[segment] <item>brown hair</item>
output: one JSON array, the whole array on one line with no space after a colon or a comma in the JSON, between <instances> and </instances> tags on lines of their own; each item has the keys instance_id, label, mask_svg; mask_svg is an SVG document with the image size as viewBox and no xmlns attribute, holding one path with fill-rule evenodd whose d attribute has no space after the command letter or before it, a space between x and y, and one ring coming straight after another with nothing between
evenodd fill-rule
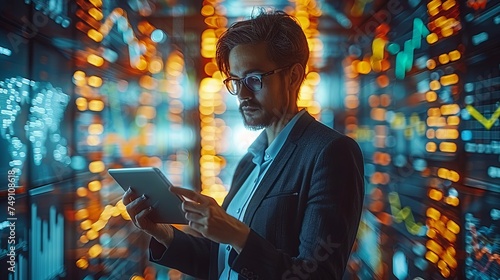
<instances>
[{"instance_id":1,"label":"brown hair","mask_svg":"<svg viewBox=\"0 0 500 280\"><path fill-rule=\"evenodd\" d=\"M272 11L268 12L260 8L260 13L256 16L250 19L234 23L222 34L217 43L216 61L220 71L229 77L229 53L235 46L243 44L255 44L265 42L267 46L267 51L270 58L277 66L282 67L299 63L306 69L307 61L309 57L309 50L306 37L298 22L294 17L289 15L282 11Z\"/></svg>"}]
</instances>

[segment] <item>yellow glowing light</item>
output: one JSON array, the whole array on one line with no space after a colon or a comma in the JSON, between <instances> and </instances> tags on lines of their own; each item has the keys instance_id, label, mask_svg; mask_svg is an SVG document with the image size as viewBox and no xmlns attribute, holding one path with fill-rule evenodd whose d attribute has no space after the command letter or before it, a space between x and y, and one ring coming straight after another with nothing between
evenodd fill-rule
<instances>
[{"instance_id":1,"label":"yellow glowing light","mask_svg":"<svg viewBox=\"0 0 500 280\"><path fill-rule=\"evenodd\" d=\"M456 139L459 137L459 133L457 129L452 129L440 128L436 130L436 138L439 139Z\"/></svg>"},{"instance_id":2,"label":"yellow glowing light","mask_svg":"<svg viewBox=\"0 0 500 280\"><path fill-rule=\"evenodd\" d=\"M438 81L434 80L430 82L429 85L430 89L434 91L439 90L441 87L441 83Z\"/></svg>"},{"instance_id":3,"label":"yellow glowing light","mask_svg":"<svg viewBox=\"0 0 500 280\"><path fill-rule=\"evenodd\" d=\"M443 260L452 268L456 268L457 267L457 263L456 259L452 256L446 253L442 255Z\"/></svg>"},{"instance_id":4,"label":"yellow glowing light","mask_svg":"<svg viewBox=\"0 0 500 280\"><path fill-rule=\"evenodd\" d=\"M435 108L429 108L427 112L427 115L430 117L437 117L441 116L441 112L439 108L433 107Z\"/></svg>"},{"instance_id":5,"label":"yellow glowing light","mask_svg":"<svg viewBox=\"0 0 500 280\"><path fill-rule=\"evenodd\" d=\"M429 192L428 196L432 199L436 201L440 201L442 199L443 195L443 193L439 190L435 189L431 189ZM436 218L435 220L437 220Z\"/></svg>"},{"instance_id":6,"label":"yellow glowing light","mask_svg":"<svg viewBox=\"0 0 500 280\"><path fill-rule=\"evenodd\" d=\"M433 44L437 42L438 40L438 35L435 33L430 33L426 38L426 39L429 44Z\"/></svg>"},{"instance_id":7,"label":"yellow glowing light","mask_svg":"<svg viewBox=\"0 0 500 280\"><path fill-rule=\"evenodd\" d=\"M88 104L88 106L89 110L94 111L102 111L104 108L104 102L100 100L91 100Z\"/></svg>"},{"instance_id":8,"label":"yellow glowing light","mask_svg":"<svg viewBox=\"0 0 500 280\"><path fill-rule=\"evenodd\" d=\"M89 171L93 173L99 173L105 170L105 164L101 161L94 161L89 164Z\"/></svg>"},{"instance_id":9,"label":"yellow glowing light","mask_svg":"<svg viewBox=\"0 0 500 280\"><path fill-rule=\"evenodd\" d=\"M452 33L454 33L452 28L444 28L441 30L441 34L445 37L448 37L452 35L454 34Z\"/></svg>"},{"instance_id":10,"label":"yellow glowing light","mask_svg":"<svg viewBox=\"0 0 500 280\"><path fill-rule=\"evenodd\" d=\"M149 63L149 67L148 69L150 73L154 74L158 73L162 70L163 66L163 61L162 63L161 59L157 58L158 59L154 59Z\"/></svg>"},{"instance_id":11,"label":"yellow glowing light","mask_svg":"<svg viewBox=\"0 0 500 280\"><path fill-rule=\"evenodd\" d=\"M99 136L95 135L88 135L87 138L87 144L90 146L96 146L100 144L101 144L101 140Z\"/></svg>"},{"instance_id":12,"label":"yellow glowing light","mask_svg":"<svg viewBox=\"0 0 500 280\"><path fill-rule=\"evenodd\" d=\"M88 193L87 189L84 187L81 187L77 188L76 192L79 197L86 197Z\"/></svg>"},{"instance_id":13,"label":"yellow glowing light","mask_svg":"<svg viewBox=\"0 0 500 280\"><path fill-rule=\"evenodd\" d=\"M456 249L453 247L451 246L446 249L446 253L453 257L456 255Z\"/></svg>"},{"instance_id":14,"label":"yellow glowing light","mask_svg":"<svg viewBox=\"0 0 500 280\"><path fill-rule=\"evenodd\" d=\"M90 134L94 134L99 135L97 134L102 134L104 129L102 124L90 124L88 128L89 135Z\"/></svg>"},{"instance_id":15,"label":"yellow glowing light","mask_svg":"<svg viewBox=\"0 0 500 280\"><path fill-rule=\"evenodd\" d=\"M437 100L437 96L436 92L432 91L428 91L425 96L427 101L429 102L433 102Z\"/></svg>"},{"instance_id":16,"label":"yellow glowing light","mask_svg":"<svg viewBox=\"0 0 500 280\"><path fill-rule=\"evenodd\" d=\"M349 95L345 97L344 102L346 108L349 109L354 109L358 107L359 105L359 100L357 96L355 95Z\"/></svg>"},{"instance_id":17,"label":"yellow glowing light","mask_svg":"<svg viewBox=\"0 0 500 280\"><path fill-rule=\"evenodd\" d=\"M436 63L435 60L431 59L429 59L428 61L427 59L426 65L428 69L432 70L436 67Z\"/></svg>"},{"instance_id":18,"label":"yellow glowing light","mask_svg":"<svg viewBox=\"0 0 500 280\"><path fill-rule=\"evenodd\" d=\"M99 233L92 229L89 229L86 234L86 237L90 240L94 240L99 237Z\"/></svg>"},{"instance_id":19,"label":"yellow glowing light","mask_svg":"<svg viewBox=\"0 0 500 280\"><path fill-rule=\"evenodd\" d=\"M428 260L433 263L436 263L438 261L439 257L439 256L435 254L435 253L431 251L427 251L425 257Z\"/></svg>"},{"instance_id":20,"label":"yellow glowing light","mask_svg":"<svg viewBox=\"0 0 500 280\"><path fill-rule=\"evenodd\" d=\"M450 116L448 117L447 118L447 123L448 125L452 125L456 126L460 124L460 117L456 116Z\"/></svg>"},{"instance_id":21,"label":"yellow glowing light","mask_svg":"<svg viewBox=\"0 0 500 280\"><path fill-rule=\"evenodd\" d=\"M102 252L102 246L99 244L95 244L89 249L88 253L90 258L95 258L99 256Z\"/></svg>"},{"instance_id":22,"label":"yellow glowing light","mask_svg":"<svg viewBox=\"0 0 500 280\"><path fill-rule=\"evenodd\" d=\"M357 65L357 72L361 74L366 74L370 73L371 69L370 63L366 61L360 61Z\"/></svg>"},{"instance_id":23,"label":"yellow glowing light","mask_svg":"<svg viewBox=\"0 0 500 280\"><path fill-rule=\"evenodd\" d=\"M147 119L154 119L156 116L156 108L152 106L139 106L137 109L137 115L141 115L145 117Z\"/></svg>"},{"instance_id":24,"label":"yellow glowing light","mask_svg":"<svg viewBox=\"0 0 500 280\"><path fill-rule=\"evenodd\" d=\"M82 258L81 258L76 261L76 266L81 269L87 269L89 265L88 261L86 259Z\"/></svg>"},{"instance_id":25,"label":"yellow glowing light","mask_svg":"<svg viewBox=\"0 0 500 280\"><path fill-rule=\"evenodd\" d=\"M94 54L90 54L87 58L87 62L95 66L99 67L103 65L104 61L104 59L103 58L99 56Z\"/></svg>"},{"instance_id":26,"label":"yellow glowing light","mask_svg":"<svg viewBox=\"0 0 500 280\"><path fill-rule=\"evenodd\" d=\"M100 77L96 76L90 76L87 81L88 85L93 86L91 87L95 87L97 88L101 86L103 81L102 80Z\"/></svg>"},{"instance_id":27,"label":"yellow glowing light","mask_svg":"<svg viewBox=\"0 0 500 280\"><path fill-rule=\"evenodd\" d=\"M438 255L439 255L443 252L443 248L438 243L431 239L432 240L427 241L426 247L430 250Z\"/></svg>"},{"instance_id":28,"label":"yellow glowing light","mask_svg":"<svg viewBox=\"0 0 500 280\"><path fill-rule=\"evenodd\" d=\"M85 244L89 242L89 240L86 235L82 235L81 237L80 235L79 241L83 244Z\"/></svg>"},{"instance_id":29,"label":"yellow glowing light","mask_svg":"<svg viewBox=\"0 0 500 280\"><path fill-rule=\"evenodd\" d=\"M87 36L96 42L100 42L104 39L103 34L98 31L94 29L91 29L87 32Z\"/></svg>"},{"instance_id":30,"label":"yellow glowing light","mask_svg":"<svg viewBox=\"0 0 500 280\"><path fill-rule=\"evenodd\" d=\"M91 3L96 7L101 7L102 5L102 0L89 0L90 4Z\"/></svg>"},{"instance_id":31,"label":"yellow glowing light","mask_svg":"<svg viewBox=\"0 0 500 280\"><path fill-rule=\"evenodd\" d=\"M452 153L457 151L457 145L455 143L451 142L441 142L439 145L439 147L440 151L445 152Z\"/></svg>"},{"instance_id":32,"label":"yellow glowing light","mask_svg":"<svg viewBox=\"0 0 500 280\"><path fill-rule=\"evenodd\" d=\"M440 55L439 55L438 59L441 64L447 64L450 60L449 56L447 55L449 54L442 54Z\"/></svg>"},{"instance_id":33,"label":"yellow glowing light","mask_svg":"<svg viewBox=\"0 0 500 280\"><path fill-rule=\"evenodd\" d=\"M449 53L449 56L451 61L455 61L461 58L461 54L458 50L454 50Z\"/></svg>"},{"instance_id":34,"label":"yellow glowing light","mask_svg":"<svg viewBox=\"0 0 500 280\"><path fill-rule=\"evenodd\" d=\"M87 220L82 221L80 224L81 229L86 230L90 229L91 228L92 222L91 221L87 219Z\"/></svg>"},{"instance_id":35,"label":"yellow glowing light","mask_svg":"<svg viewBox=\"0 0 500 280\"><path fill-rule=\"evenodd\" d=\"M433 129L428 129L426 132L426 137L429 139L434 139L435 137L435 130Z\"/></svg>"},{"instance_id":36,"label":"yellow glowing light","mask_svg":"<svg viewBox=\"0 0 500 280\"><path fill-rule=\"evenodd\" d=\"M373 120L382 121L384 121L386 116L386 109L382 108L373 108L371 111L370 115Z\"/></svg>"},{"instance_id":37,"label":"yellow glowing light","mask_svg":"<svg viewBox=\"0 0 500 280\"><path fill-rule=\"evenodd\" d=\"M459 204L459 198L457 197L446 197L445 199L445 203L447 203L449 205L454 206L458 206ZM455 182L459 180L457 178L457 180Z\"/></svg>"},{"instance_id":38,"label":"yellow glowing light","mask_svg":"<svg viewBox=\"0 0 500 280\"><path fill-rule=\"evenodd\" d=\"M87 104L87 99L83 97L80 97L75 100L76 107L77 105L78 110L83 111L87 110L87 108L88 102Z\"/></svg>"},{"instance_id":39,"label":"yellow glowing light","mask_svg":"<svg viewBox=\"0 0 500 280\"><path fill-rule=\"evenodd\" d=\"M94 7L93 7L88 10L88 14L94 18L95 20L99 21L103 18L103 14L97 9Z\"/></svg>"},{"instance_id":40,"label":"yellow glowing light","mask_svg":"<svg viewBox=\"0 0 500 280\"><path fill-rule=\"evenodd\" d=\"M459 80L459 78L457 74L449 74L451 75L442 76L440 79L441 84L445 86L452 85L452 84L456 84Z\"/></svg>"},{"instance_id":41,"label":"yellow glowing light","mask_svg":"<svg viewBox=\"0 0 500 280\"><path fill-rule=\"evenodd\" d=\"M433 239L437 236L437 232L433 229L432 228L428 228L426 235L427 236L432 239Z\"/></svg>"},{"instance_id":42,"label":"yellow glowing light","mask_svg":"<svg viewBox=\"0 0 500 280\"><path fill-rule=\"evenodd\" d=\"M85 209L82 209L78 210L75 214L75 219L78 220L82 220L88 218L89 214L88 210L84 208Z\"/></svg>"},{"instance_id":43,"label":"yellow glowing light","mask_svg":"<svg viewBox=\"0 0 500 280\"><path fill-rule=\"evenodd\" d=\"M447 230L449 230L455 234L458 234L460 231L460 226L455 222L451 220L450 219L447 223L446 227L449 229Z\"/></svg>"},{"instance_id":44,"label":"yellow glowing light","mask_svg":"<svg viewBox=\"0 0 500 280\"><path fill-rule=\"evenodd\" d=\"M141 57L140 59L136 61L135 65L133 65L136 69L140 70L144 70L148 67L148 63L144 57Z\"/></svg>"},{"instance_id":45,"label":"yellow glowing light","mask_svg":"<svg viewBox=\"0 0 500 280\"><path fill-rule=\"evenodd\" d=\"M82 70L78 70L74 72L73 78L76 80L84 80L86 76L85 72L81 71Z\"/></svg>"},{"instance_id":46,"label":"yellow glowing light","mask_svg":"<svg viewBox=\"0 0 500 280\"><path fill-rule=\"evenodd\" d=\"M426 145L426 151L429 152L435 152L437 150L437 146L436 143L432 142L428 142Z\"/></svg>"},{"instance_id":47,"label":"yellow glowing light","mask_svg":"<svg viewBox=\"0 0 500 280\"><path fill-rule=\"evenodd\" d=\"M441 213L436 209L432 207L431 207L427 209L426 213L427 217L431 218L435 220L439 220L440 216L441 218Z\"/></svg>"},{"instance_id":48,"label":"yellow glowing light","mask_svg":"<svg viewBox=\"0 0 500 280\"><path fill-rule=\"evenodd\" d=\"M215 12L215 8L211 5L204 5L201 10L201 14L206 17L209 16L213 15Z\"/></svg>"},{"instance_id":49,"label":"yellow glowing light","mask_svg":"<svg viewBox=\"0 0 500 280\"><path fill-rule=\"evenodd\" d=\"M442 6L443 10L447 11L448 10L457 4L456 3L454 0L448 0L446 1L442 4Z\"/></svg>"},{"instance_id":50,"label":"yellow glowing light","mask_svg":"<svg viewBox=\"0 0 500 280\"><path fill-rule=\"evenodd\" d=\"M102 186L100 181L95 180L88 183L88 189L93 192L99 191L101 189L101 185Z\"/></svg>"}]
</instances>

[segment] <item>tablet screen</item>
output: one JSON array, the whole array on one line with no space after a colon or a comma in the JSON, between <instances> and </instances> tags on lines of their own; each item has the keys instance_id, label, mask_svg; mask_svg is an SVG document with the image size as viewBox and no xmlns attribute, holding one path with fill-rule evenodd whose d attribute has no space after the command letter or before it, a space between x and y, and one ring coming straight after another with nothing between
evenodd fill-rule
<instances>
[{"instance_id":1,"label":"tablet screen","mask_svg":"<svg viewBox=\"0 0 500 280\"><path fill-rule=\"evenodd\" d=\"M169 191L169 187L173 185L158 168L152 167L141 167L139 168L131 168L109 169L108 172L122 188L125 192L130 186L139 196L143 194L146 195L148 204L153 207L153 211L149 214L152 221L158 223L181 224L188 224L181 209L182 200L175 194Z\"/></svg>"}]
</instances>

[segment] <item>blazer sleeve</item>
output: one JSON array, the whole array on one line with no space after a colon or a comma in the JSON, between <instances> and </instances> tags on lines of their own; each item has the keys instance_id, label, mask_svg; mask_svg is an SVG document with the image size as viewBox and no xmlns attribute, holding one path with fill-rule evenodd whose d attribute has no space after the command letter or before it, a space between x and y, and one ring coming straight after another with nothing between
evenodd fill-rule
<instances>
[{"instance_id":1,"label":"blazer sleeve","mask_svg":"<svg viewBox=\"0 0 500 280\"><path fill-rule=\"evenodd\" d=\"M202 279L208 279L209 277L210 251L211 241L202 237L196 237L174 228L174 237L172 242L168 249L152 237L150 241L149 247L150 261L172 268L179 270L194 277Z\"/></svg>"},{"instance_id":2,"label":"blazer sleeve","mask_svg":"<svg viewBox=\"0 0 500 280\"><path fill-rule=\"evenodd\" d=\"M362 154L356 142L350 138L344 136L330 141L317 155L310 180L306 184L309 188L306 197L307 201L304 210L303 221L298 238L299 242L298 256L291 256L276 248L264 238L252 230L244 247L240 254L233 253L229 263L232 269L244 277L250 279L342 279L352 246L355 239L361 214L364 195L364 170Z\"/></svg>"}]
</instances>

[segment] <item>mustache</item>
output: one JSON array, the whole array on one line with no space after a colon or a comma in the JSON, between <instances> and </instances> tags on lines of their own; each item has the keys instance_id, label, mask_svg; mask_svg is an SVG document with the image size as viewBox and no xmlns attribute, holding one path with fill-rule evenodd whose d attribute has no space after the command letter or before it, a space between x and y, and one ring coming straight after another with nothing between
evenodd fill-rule
<instances>
[{"instance_id":1,"label":"mustache","mask_svg":"<svg viewBox=\"0 0 500 280\"><path fill-rule=\"evenodd\" d=\"M260 108L260 104L259 104L255 102L253 102L249 100L244 100L240 103L239 108L241 111L242 107L248 106L251 107L255 107Z\"/></svg>"}]
</instances>

